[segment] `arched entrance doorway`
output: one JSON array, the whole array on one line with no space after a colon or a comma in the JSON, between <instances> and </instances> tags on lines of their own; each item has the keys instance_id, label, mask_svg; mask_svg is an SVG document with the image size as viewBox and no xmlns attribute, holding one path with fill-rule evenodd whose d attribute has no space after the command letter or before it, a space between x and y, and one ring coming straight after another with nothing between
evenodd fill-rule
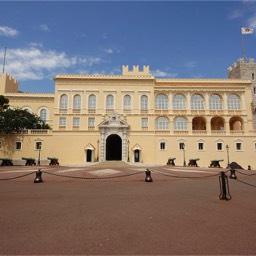
<instances>
[{"instance_id":1,"label":"arched entrance doorway","mask_svg":"<svg viewBox=\"0 0 256 256\"><path fill-rule=\"evenodd\" d=\"M114 134L107 136L106 145L106 160L109 161L114 160L118 161L122 160L122 140L120 136L115 134Z\"/></svg>"}]
</instances>

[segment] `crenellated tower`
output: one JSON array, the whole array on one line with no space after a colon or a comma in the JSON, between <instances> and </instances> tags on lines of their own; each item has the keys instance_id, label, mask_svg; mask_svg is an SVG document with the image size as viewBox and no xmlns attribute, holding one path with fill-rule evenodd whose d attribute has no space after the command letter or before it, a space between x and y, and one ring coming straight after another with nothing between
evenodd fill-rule
<instances>
[{"instance_id":1,"label":"crenellated tower","mask_svg":"<svg viewBox=\"0 0 256 256\"><path fill-rule=\"evenodd\" d=\"M254 130L256 130L256 64L253 59L246 60L244 59L239 59L239 60L235 62L232 66L228 68L228 78L233 79L242 79L251 80L252 83L251 88L253 103L252 101L253 125Z\"/></svg>"}]
</instances>

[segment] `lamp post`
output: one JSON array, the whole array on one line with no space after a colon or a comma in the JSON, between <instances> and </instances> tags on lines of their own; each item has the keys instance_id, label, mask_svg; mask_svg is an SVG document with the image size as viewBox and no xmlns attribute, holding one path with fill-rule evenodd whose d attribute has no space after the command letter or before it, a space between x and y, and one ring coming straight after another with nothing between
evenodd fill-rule
<instances>
[{"instance_id":1,"label":"lamp post","mask_svg":"<svg viewBox=\"0 0 256 256\"><path fill-rule=\"evenodd\" d=\"M185 153L185 143L183 143L182 147L183 151L183 155L184 161L183 162L183 166L186 166Z\"/></svg>"},{"instance_id":2,"label":"lamp post","mask_svg":"<svg viewBox=\"0 0 256 256\"><path fill-rule=\"evenodd\" d=\"M127 141L128 147L128 162L130 162L129 149L130 141L129 140Z\"/></svg>"},{"instance_id":3,"label":"lamp post","mask_svg":"<svg viewBox=\"0 0 256 256\"><path fill-rule=\"evenodd\" d=\"M229 147L230 146L226 145L227 155L228 167L227 165L228 169L230 167L229 154Z\"/></svg>"},{"instance_id":4,"label":"lamp post","mask_svg":"<svg viewBox=\"0 0 256 256\"><path fill-rule=\"evenodd\" d=\"M38 148L39 152L38 159L38 163L36 164L40 165L40 160L41 162L40 158L41 150L42 142L38 142Z\"/></svg>"},{"instance_id":5,"label":"lamp post","mask_svg":"<svg viewBox=\"0 0 256 256\"><path fill-rule=\"evenodd\" d=\"M99 140L97 140L97 161L99 161Z\"/></svg>"}]
</instances>

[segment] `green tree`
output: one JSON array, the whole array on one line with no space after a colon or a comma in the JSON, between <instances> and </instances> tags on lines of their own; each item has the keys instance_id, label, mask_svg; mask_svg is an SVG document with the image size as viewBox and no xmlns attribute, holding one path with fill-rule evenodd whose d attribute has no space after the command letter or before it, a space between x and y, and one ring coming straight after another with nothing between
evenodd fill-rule
<instances>
[{"instance_id":1,"label":"green tree","mask_svg":"<svg viewBox=\"0 0 256 256\"><path fill-rule=\"evenodd\" d=\"M9 105L9 100L2 95L0 95L0 111L4 111L3 110L8 108L9 107L8 103Z\"/></svg>"},{"instance_id":2,"label":"green tree","mask_svg":"<svg viewBox=\"0 0 256 256\"><path fill-rule=\"evenodd\" d=\"M8 106L9 100L4 97L5 96L0 96L0 132L7 134L14 133L18 133L26 129L50 129L49 125L44 123L44 121L42 120L36 115L27 111L28 110L18 109L20 108L12 109Z\"/></svg>"}]
</instances>

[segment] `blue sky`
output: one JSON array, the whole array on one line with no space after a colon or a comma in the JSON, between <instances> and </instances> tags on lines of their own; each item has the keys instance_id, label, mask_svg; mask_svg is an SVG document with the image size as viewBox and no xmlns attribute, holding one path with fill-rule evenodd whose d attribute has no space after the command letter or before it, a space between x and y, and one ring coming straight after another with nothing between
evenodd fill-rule
<instances>
[{"instance_id":1,"label":"blue sky","mask_svg":"<svg viewBox=\"0 0 256 256\"><path fill-rule=\"evenodd\" d=\"M247 58L256 58L256 1L245 1L54 1L0 1L0 57L1 71L3 66L4 50L7 46L5 71L20 81L20 90L27 92L54 92L54 83L53 79L58 73L83 74L121 74L122 65L149 65L152 73L159 78L227 78L227 68L242 56L240 25L254 29L255 33L251 35L244 35L245 53Z\"/></svg>"}]
</instances>

